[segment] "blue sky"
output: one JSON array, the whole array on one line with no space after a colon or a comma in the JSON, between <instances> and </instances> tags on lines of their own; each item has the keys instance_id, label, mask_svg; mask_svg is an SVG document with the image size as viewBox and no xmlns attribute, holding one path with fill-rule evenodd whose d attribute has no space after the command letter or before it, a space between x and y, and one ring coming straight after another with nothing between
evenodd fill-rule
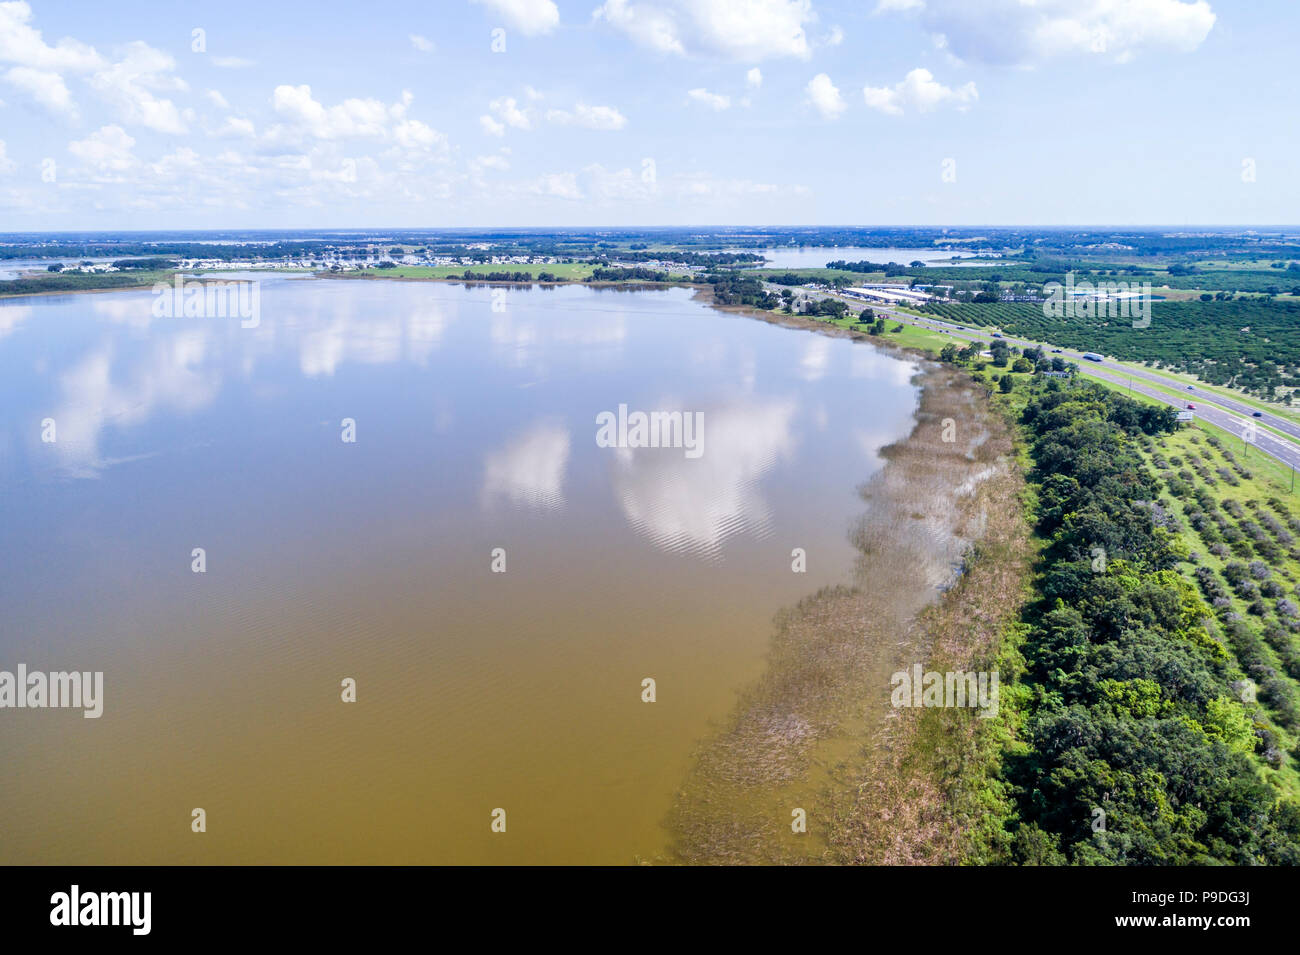
<instances>
[{"instance_id":1,"label":"blue sky","mask_svg":"<svg viewBox=\"0 0 1300 955\"><path fill-rule=\"evenodd\" d=\"M1300 5L1288 0L888 0L440 0L434 3L79 3L36 1L0 4L0 230L747 224L1300 224L1300 166L1294 39L1300 32Z\"/></svg>"}]
</instances>

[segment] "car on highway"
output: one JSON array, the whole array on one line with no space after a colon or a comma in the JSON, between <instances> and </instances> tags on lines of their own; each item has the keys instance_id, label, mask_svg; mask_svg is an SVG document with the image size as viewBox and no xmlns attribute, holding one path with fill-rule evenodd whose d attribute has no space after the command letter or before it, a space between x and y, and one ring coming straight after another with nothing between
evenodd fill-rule
<instances>
[{"instance_id":1,"label":"car on highway","mask_svg":"<svg viewBox=\"0 0 1300 955\"><path fill-rule=\"evenodd\" d=\"M1196 410L1196 405L1190 403L1186 405L1187 410Z\"/></svg>"},{"instance_id":2,"label":"car on highway","mask_svg":"<svg viewBox=\"0 0 1300 955\"><path fill-rule=\"evenodd\" d=\"M1194 386L1190 385L1186 386L1186 390L1191 391L1195 391Z\"/></svg>"},{"instance_id":3,"label":"car on highway","mask_svg":"<svg viewBox=\"0 0 1300 955\"><path fill-rule=\"evenodd\" d=\"M1262 418L1262 412L1258 411L1252 412L1252 416L1256 418Z\"/></svg>"},{"instance_id":4,"label":"car on highway","mask_svg":"<svg viewBox=\"0 0 1300 955\"><path fill-rule=\"evenodd\" d=\"M1052 353L1055 354L1062 353L1063 350L1059 348L1055 348L1057 349L1052 349Z\"/></svg>"}]
</instances>

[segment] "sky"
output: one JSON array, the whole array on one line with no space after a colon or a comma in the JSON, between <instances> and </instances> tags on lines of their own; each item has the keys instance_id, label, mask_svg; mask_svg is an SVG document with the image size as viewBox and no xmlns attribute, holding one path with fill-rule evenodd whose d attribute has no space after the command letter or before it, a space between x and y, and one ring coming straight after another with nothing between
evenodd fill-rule
<instances>
[{"instance_id":1,"label":"sky","mask_svg":"<svg viewBox=\"0 0 1300 955\"><path fill-rule=\"evenodd\" d=\"M32 2L0 2L0 231L194 229L702 225L1271 225L1300 223L1300 152L1294 40L1300 33L1300 4L1290 0L444 0L373 5L329 2Z\"/></svg>"}]
</instances>

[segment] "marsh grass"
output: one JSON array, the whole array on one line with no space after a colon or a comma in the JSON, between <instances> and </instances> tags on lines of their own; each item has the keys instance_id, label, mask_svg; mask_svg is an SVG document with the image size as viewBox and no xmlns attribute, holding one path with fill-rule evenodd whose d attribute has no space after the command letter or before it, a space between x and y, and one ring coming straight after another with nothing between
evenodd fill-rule
<instances>
[{"instance_id":1,"label":"marsh grass","mask_svg":"<svg viewBox=\"0 0 1300 955\"><path fill-rule=\"evenodd\" d=\"M883 450L888 465L860 489L867 508L851 536L859 552L852 587L825 588L778 615L765 673L741 698L726 728L703 744L669 818L675 861L694 863L806 863L950 860L968 834L953 836L960 815L950 802L954 771L962 773L974 754L986 751L980 734L1001 732L971 711L895 710L889 706L890 674L919 661L929 669L971 669L997 652L1002 631L1020 603L1024 563L1018 556L1026 547L1010 431L984 400L985 391L954 368L930 365L923 373L917 424L908 438ZM791 811L799 807L808 813L808 833L791 832ZM943 442L944 419L955 422L957 442Z\"/></svg>"}]
</instances>

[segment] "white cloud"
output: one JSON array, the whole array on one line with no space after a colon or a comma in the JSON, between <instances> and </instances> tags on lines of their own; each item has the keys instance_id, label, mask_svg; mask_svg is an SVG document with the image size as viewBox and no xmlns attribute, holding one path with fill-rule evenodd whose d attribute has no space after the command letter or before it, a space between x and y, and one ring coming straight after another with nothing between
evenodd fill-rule
<instances>
[{"instance_id":1,"label":"white cloud","mask_svg":"<svg viewBox=\"0 0 1300 955\"><path fill-rule=\"evenodd\" d=\"M424 36L417 34L409 34L409 40L413 48L421 52L431 52L435 49L433 42Z\"/></svg>"},{"instance_id":2,"label":"white cloud","mask_svg":"<svg viewBox=\"0 0 1300 955\"><path fill-rule=\"evenodd\" d=\"M506 171L509 167L509 162L504 156L492 154L475 157L471 162L471 171L476 175L481 175L484 170Z\"/></svg>"},{"instance_id":3,"label":"white cloud","mask_svg":"<svg viewBox=\"0 0 1300 955\"><path fill-rule=\"evenodd\" d=\"M120 173L135 165L136 160L131 151L136 141L121 127L115 124L105 126L81 140L71 142L68 147L70 152L79 159L91 166L98 174Z\"/></svg>"},{"instance_id":4,"label":"white cloud","mask_svg":"<svg viewBox=\"0 0 1300 955\"><path fill-rule=\"evenodd\" d=\"M1030 3L1020 0L990 0L976 5L964 0L882 0L876 10L919 11L921 25L939 39L944 48L960 59L1011 65L1029 65L1068 55L1102 55L1126 62L1143 49L1162 47L1182 52L1194 51L1204 41L1217 20L1207 0L1040 0Z\"/></svg>"},{"instance_id":5,"label":"white cloud","mask_svg":"<svg viewBox=\"0 0 1300 955\"><path fill-rule=\"evenodd\" d=\"M645 166L610 169L593 162L574 173L555 174L525 183L524 190L528 194L587 201L594 206L620 205L633 202L667 201L696 211L702 202L734 202L756 197L807 196L808 190L801 186L786 186L740 179L719 179L705 173L681 173L667 179L647 174Z\"/></svg>"},{"instance_id":6,"label":"white cloud","mask_svg":"<svg viewBox=\"0 0 1300 955\"><path fill-rule=\"evenodd\" d=\"M273 90L272 107L289 125L319 139L364 138L380 138L385 134L391 109L376 99L349 98L337 105L327 108L313 98L309 85L290 86L282 85Z\"/></svg>"},{"instance_id":7,"label":"white cloud","mask_svg":"<svg viewBox=\"0 0 1300 955\"><path fill-rule=\"evenodd\" d=\"M282 85L275 89L272 99L273 108L282 121L263 137L261 145L291 149L299 147L304 137L314 140L324 165L317 169L310 160L305 167L324 180L341 182L355 181L355 176L373 168L372 180L383 176L374 158L341 153L335 145L355 140L367 140L392 143L392 147L381 155L399 162L398 172L408 172L417 164L428 160L442 162L448 158L449 146L444 134L407 115L414 96L405 89L397 102L389 104L370 98L349 98L329 107L315 99L310 87Z\"/></svg>"},{"instance_id":8,"label":"white cloud","mask_svg":"<svg viewBox=\"0 0 1300 955\"><path fill-rule=\"evenodd\" d=\"M408 149L422 150L440 149L446 147L446 137L422 122L407 118L393 127L393 139L401 146Z\"/></svg>"},{"instance_id":9,"label":"white cloud","mask_svg":"<svg viewBox=\"0 0 1300 955\"><path fill-rule=\"evenodd\" d=\"M805 27L816 19L809 0L606 0L592 15L629 36L638 44L661 53L715 55L730 59L751 60L789 56L808 58L810 49Z\"/></svg>"},{"instance_id":10,"label":"white cloud","mask_svg":"<svg viewBox=\"0 0 1300 955\"><path fill-rule=\"evenodd\" d=\"M225 138L254 138L256 134L254 123L248 119L232 116L227 118L225 122L213 135Z\"/></svg>"},{"instance_id":11,"label":"white cloud","mask_svg":"<svg viewBox=\"0 0 1300 955\"><path fill-rule=\"evenodd\" d=\"M254 62L245 58L230 56L213 56L210 61L217 67L228 69L241 69L253 66Z\"/></svg>"},{"instance_id":12,"label":"white cloud","mask_svg":"<svg viewBox=\"0 0 1300 955\"><path fill-rule=\"evenodd\" d=\"M510 127L517 130L528 130L533 129L533 118L526 108L521 109L519 103L513 96L499 96L487 105L487 110L501 125Z\"/></svg>"},{"instance_id":13,"label":"white cloud","mask_svg":"<svg viewBox=\"0 0 1300 955\"><path fill-rule=\"evenodd\" d=\"M604 4L593 12L593 19L602 19L628 35L639 44L657 52L683 55L687 52L680 36L676 10L650 3L641 3L634 5L626 0L607 0Z\"/></svg>"},{"instance_id":14,"label":"white cloud","mask_svg":"<svg viewBox=\"0 0 1300 955\"><path fill-rule=\"evenodd\" d=\"M25 66L16 66L8 70L4 75L5 80L30 95L33 99L53 112L72 117L76 115L76 109L69 90L59 73Z\"/></svg>"},{"instance_id":15,"label":"white cloud","mask_svg":"<svg viewBox=\"0 0 1300 955\"><path fill-rule=\"evenodd\" d=\"M40 32L31 26L32 10L27 2L0 2L0 61L48 71L86 72L101 67L104 61L94 48L69 38L61 39L55 47L45 43Z\"/></svg>"},{"instance_id":16,"label":"white cloud","mask_svg":"<svg viewBox=\"0 0 1300 955\"><path fill-rule=\"evenodd\" d=\"M585 194L598 204L615 202L644 201L653 197L657 191L656 177L647 177L640 171L634 171L630 168L615 170L608 170L597 162L582 169L582 180Z\"/></svg>"},{"instance_id":17,"label":"white cloud","mask_svg":"<svg viewBox=\"0 0 1300 955\"><path fill-rule=\"evenodd\" d=\"M706 175L684 175L675 178L669 183L665 191L678 198L687 201L731 199L787 194L800 196L808 194L808 190L802 186L785 187L771 183L757 182L745 179L721 179Z\"/></svg>"},{"instance_id":18,"label":"white cloud","mask_svg":"<svg viewBox=\"0 0 1300 955\"><path fill-rule=\"evenodd\" d=\"M3 74L6 81L31 96L34 100L53 112L75 119L77 110L62 73L83 73L104 67L104 59L94 48L70 38L64 38L53 46L46 43L41 33L31 25L32 11L27 2L2 2L0 6L0 64L10 64L10 68Z\"/></svg>"},{"instance_id":19,"label":"white cloud","mask_svg":"<svg viewBox=\"0 0 1300 955\"><path fill-rule=\"evenodd\" d=\"M533 35L549 33L559 24L559 11L553 0L473 0L473 2L480 3L505 20L507 24L527 35Z\"/></svg>"},{"instance_id":20,"label":"white cloud","mask_svg":"<svg viewBox=\"0 0 1300 955\"><path fill-rule=\"evenodd\" d=\"M116 108L122 120L168 134L186 133L189 116L170 100L156 97L154 91L183 91L188 88L184 81L173 75L175 61L171 56L140 41L135 41L126 45L124 59L94 74L90 82L101 97Z\"/></svg>"},{"instance_id":21,"label":"white cloud","mask_svg":"<svg viewBox=\"0 0 1300 955\"><path fill-rule=\"evenodd\" d=\"M4 140L0 140L0 175L7 175L15 171L16 167L16 163L7 157L6 145Z\"/></svg>"},{"instance_id":22,"label":"white cloud","mask_svg":"<svg viewBox=\"0 0 1300 955\"><path fill-rule=\"evenodd\" d=\"M213 105L220 109L226 110L230 108L230 105L224 96L218 90L208 90L205 95Z\"/></svg>"},{"instance_id":23,"label":"white cloud","mask_svg":"<svg viewBox=\"0 0 1300 955\"><path fill-rule=\"evenodd\" d=\"M480 116L479 122L481 127L487 134L498 137L503 136L508 128L527 130L533 129L533 112L529 107L521 105L515 97L506 96L494 99L488 105L488 113ZM532 87L526 87L526 95L533 100L542 98Z\"/></svg>"},{"instance_id":24,"label":"white cloud","mask_svg":"<svg viewBox=\"0 0 1300 955\"><path fill-rule=\"evenodd\" d=\"M182 147L149 166L156 176L165 180L193 176L202 167L202 160L198 153L188 147Z\"/></svg>"},{"instance_id":25,"label":"white cloud","mask_svg":"<svg viewBox=\"0 0 1300 955\"><path fill-rule=\"evenodd\" d=\"M583 198L583 194L578 185L575 173L558 173L545 175L536 180L533 189L534 193L547 197L561 198L568 200L577 200Z\"/></svg>"},{"instance_id":26,"label":"white cloud","mask_svg":"<svg viewBox=\"0 0 1300 955\"><path fill-rule=\"evenodd\" d=\"M574 125L592 129L613 131L623 129L627 123L626 117L614 107L606 106L592 106L579 102L572 111L558 110L547 111L547 121L563 125Z\"/></svg>"},{"instance_id":27,"label":"white cloud","mask_svg":"<svg viewBox=\"0 0 1300 955\"><path fill-rule=\"evenodd\" d=\"M839 90L833 83L827 73L820 73L810 80L805 89L808 99L824 118L833 119L843 113L847 106Z\"/></svg>"},{"instance_id":28,"label":"white cloud","mask_svg":"<svg viewBox=\"0 0 1300 955\"><path fill-rule=\"evenodd\" d=\"M757 89L761 87L763 81L763 77L761 71L757 66L746 72L746 84L753 89Z\"/></svg>"},{"instance_id":29,"label":"white cloud","mask_svg":"<svg viewBox=\"0 0 1300 955\"><path fill-rule=\"evenodd\" d=\"M687 95L693 101L714 110L721 111L730 108L731 104L730 96L712 93L704 88L696 88L689 91Z\"/></svg>"},{"instance_id":30,"label":"white cloud","mask_svg":"<svg viewBox=\"0 0 1300 955\"><path fill-rule=\"evenodd\" d=\"M823 43L828 46L837 46L841 45L844 39L844 30L837 25L832 27L828 35L824 38Z\"/></svg>"},{"instance_id":31,"label":"white cloud","mask_svg":"<svg viewBox=\"0 0 1300 955\"><path fill-rule=\"evenodd\" d=\"M950 105L964 111L979 96L974 82L969 82L957 89L950 88L936 81L931 73L922 67L909 72L901 82L892 87L865 87L862 92L867 106L891 115L902 115L909 109L921 112L931 111L941 106Z\"/></svg>"}]
</instances>

